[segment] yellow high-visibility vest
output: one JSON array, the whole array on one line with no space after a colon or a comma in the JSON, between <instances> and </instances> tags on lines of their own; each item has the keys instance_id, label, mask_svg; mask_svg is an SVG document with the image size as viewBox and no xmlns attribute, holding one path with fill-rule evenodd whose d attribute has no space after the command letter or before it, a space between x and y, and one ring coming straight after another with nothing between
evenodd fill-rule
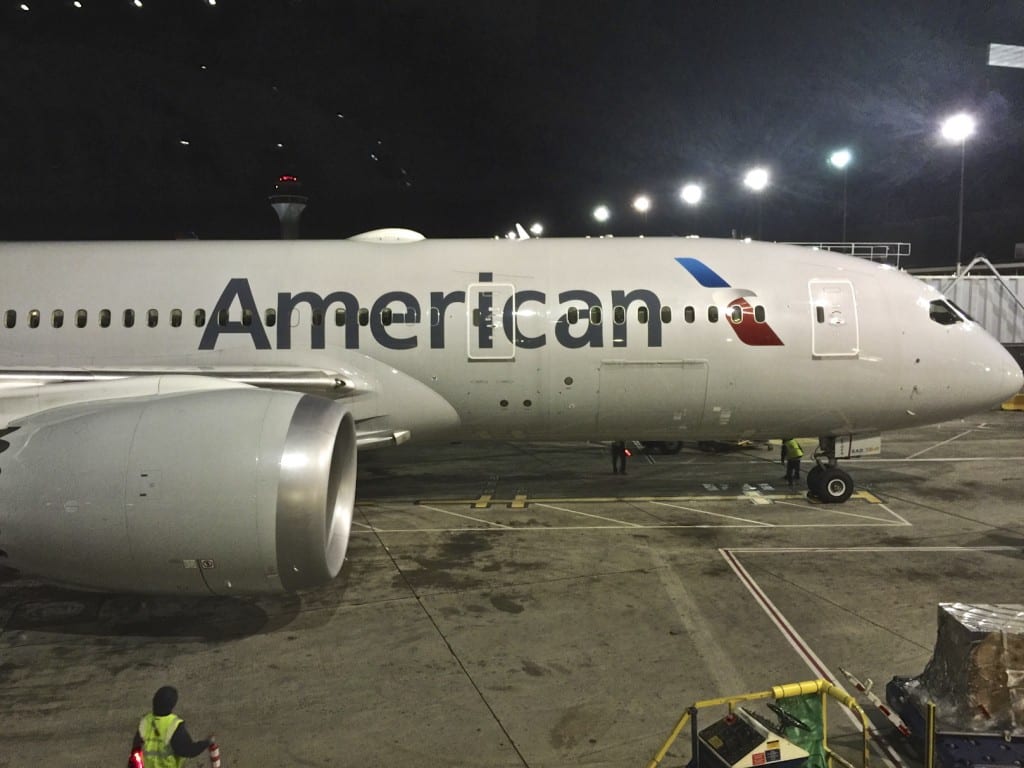
<instances>
[{"instance_id":1,"label":"yellow high-visibility vest","mask_svg":"<svg viewBox=\"0 0 1024 768\"><path fill-rule=\"evenodd\" d=\"M800 458L804 455L801 447L796 439L790 439L784 443L786 455L786 459L791 459Z\"/></svg>"},{"instance_id":2,"label":"yellow high-visibility vest","mask_svg":"<svg viewBox=\"0 0 1024 768\"><path fill-rule=\"evenodd\" d=\"M183 720L172 713L164 716L156 716L151 713L141 719L138 730L143 740L144 758L145 768L181 768L187 758L181 758L174 755L170 742L175 730Z\"/></svg>"}]
</instances>

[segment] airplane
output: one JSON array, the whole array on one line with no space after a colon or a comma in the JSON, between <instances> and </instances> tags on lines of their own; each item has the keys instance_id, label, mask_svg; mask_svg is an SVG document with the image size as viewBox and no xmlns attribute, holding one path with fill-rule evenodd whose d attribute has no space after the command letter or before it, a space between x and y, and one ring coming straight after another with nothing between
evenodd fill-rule
<instances>
[{"instance_id":1,"label":"airplane","mask_svg":"<svg viewBox=\"0 0 1024 768\"><path fill-rule=\"evenodd\" d=\"M877 451L880 432L941 422L992 407L1021 389L1022 371L1000 344L935 289L885 264L796 246L687 238L474 240L429 240L400 229L339 241L10 243L0 249L0 567L76 588L134 593L258 594L288 592L326 583L343 567L355 501L357 452L414 440L758 440L798 435L820 438L808 488L824 502L845 502L854 486L839 460Z\"/></svg>"}]
</instances>

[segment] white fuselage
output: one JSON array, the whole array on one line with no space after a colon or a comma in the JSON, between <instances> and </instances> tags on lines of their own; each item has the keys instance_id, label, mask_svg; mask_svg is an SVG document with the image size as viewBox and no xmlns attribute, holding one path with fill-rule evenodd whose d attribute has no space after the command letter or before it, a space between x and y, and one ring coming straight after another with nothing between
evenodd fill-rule
<instances>
[{"instance_id":1,"label":"white fuselage","mask_svg":"<svg viewBox=\"0 0 1024 768\"><path fill-rule=\"evenodd\" d=\"M413 438L594 439L692 439L854 434L935 422L993 405L1020 387L1020 370L1003 349L974 322L939 323L931 316L930 303L942 298L934 289L885 265L798 247L689 239L541 240L520 241L430 241L389 245L330 241L10 244L0 247L0 369L17 377L78 371L87 375L129 371L188 373L236 369L281 372L294 368L325 371L347 383L343 395L362 429L408 430Z\"/></svg>"}]
</instances>

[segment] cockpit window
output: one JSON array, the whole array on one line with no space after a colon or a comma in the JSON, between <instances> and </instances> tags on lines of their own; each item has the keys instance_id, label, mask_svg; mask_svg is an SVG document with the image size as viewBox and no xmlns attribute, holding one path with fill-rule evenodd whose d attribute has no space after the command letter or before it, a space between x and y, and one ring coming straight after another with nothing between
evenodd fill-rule
<instances>
[{"instance_id":1,"label":"cockpit window","mask_svg":"<svg viewBox=\"0 0 1024 768\"><path fill-rule=\"evenodd\" d=\"M947 299L947 303L963 318L968 321L975 322L973 317L970 315L958 305L951 300Z\"/></svg>"},{"instance_id":2,"label":"cockpit window","mask_svg":"<svg viewBox=\"0 0 1024 768\"><path fill-rule=\"evenodd\" d=\"M967 319L965 314L960 311L950 302L946 300L937 300L930 302L929 315L931 320L942 325L950 325L961 322Z\"/></svg>"}]
</instances>

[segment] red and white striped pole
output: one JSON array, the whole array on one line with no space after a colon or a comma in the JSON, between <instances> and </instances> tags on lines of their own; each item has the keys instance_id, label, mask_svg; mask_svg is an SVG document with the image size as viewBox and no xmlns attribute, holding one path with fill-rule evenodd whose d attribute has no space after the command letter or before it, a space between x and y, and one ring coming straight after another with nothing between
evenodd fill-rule
<instances>
[{"instance_id":1,"label":"red and white striped pole","mask_svg":"<svg viewBox=\"0 0 1024 768\"><path fill-rule=\"evenodd\" d=\"M211 743L209 747L210 758L211 764L211 768L221 768L220 750L218 744L211 739Z\"/></svg>"}]
</instances>

